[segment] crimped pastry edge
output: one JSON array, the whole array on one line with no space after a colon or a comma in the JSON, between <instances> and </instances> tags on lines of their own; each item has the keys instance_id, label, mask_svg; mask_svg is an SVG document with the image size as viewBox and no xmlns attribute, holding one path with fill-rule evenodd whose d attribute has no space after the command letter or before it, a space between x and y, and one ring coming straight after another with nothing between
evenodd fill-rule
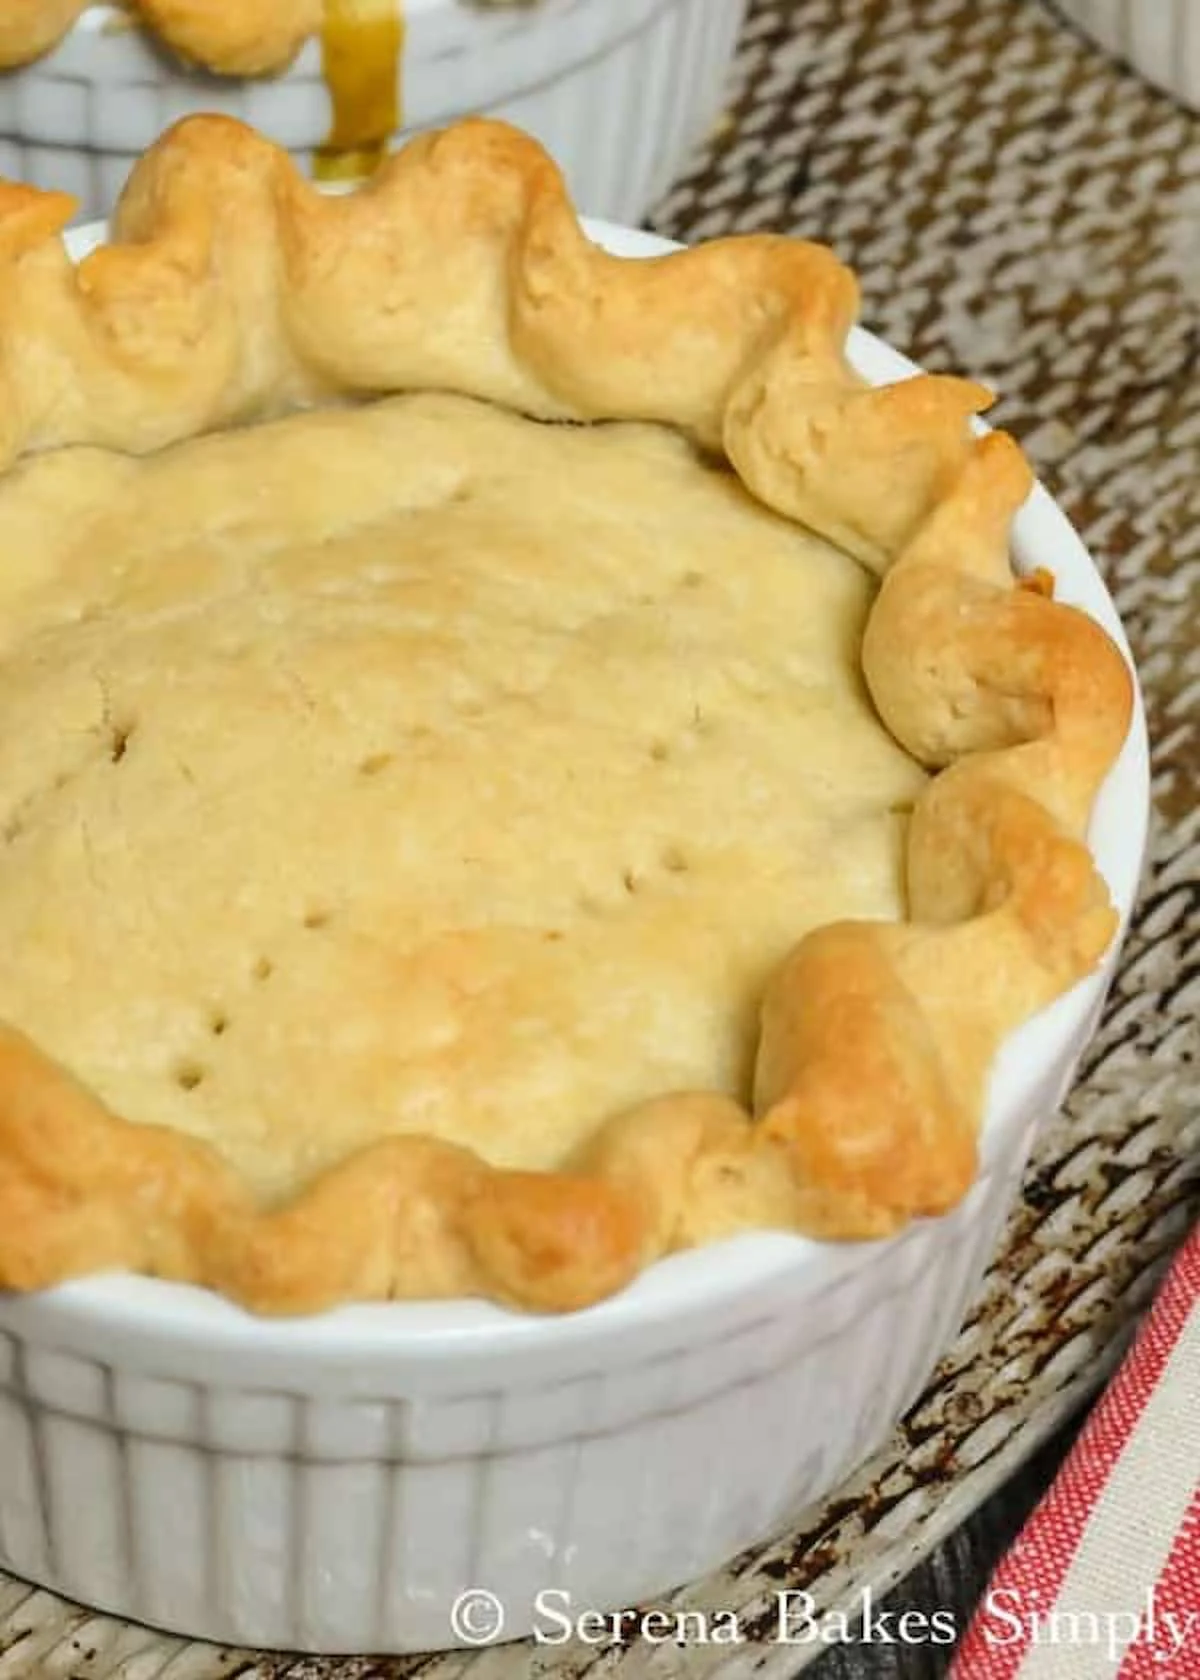
<instances>
[{"instance_id":1,"label":"crimped pastry edge","mask_svg":"<svg viewBox=\"0 0 1200 1680\"><path fill-rule=\"evenodd\" d=\"M1097 624L1010 571L1009 527L1033 480L1018 447L1001 433L976 438L968 422L988 394L970 382L925 375L882 389L861 383L842 354L858 301L853 277L823 247L757 235L641 261L612 258L585 240L554 167L531 139L481 120L412 141L367 188L340 200L321 197L270 142L228 119L191 118L175 128L138 164L117 212L114 241L73 267L58 236L73 207L63 196L0 185L0 469L27 451L87 442L140 453L210 428L342 392L446 387L544 417L652 419L674 424L728 457L754 495L845 547L884 578L863 640L864 671L882 719L912 755L940 770L913 811L907 854L910 922L830 925L801 939L765 996L753 1118L713 1093L666 1094L602 1126L568 1172L506 1173L433 1138L387 1138L345 1161L283 1208L264 1212L212 1149L176 1133L121 1121L14 1029L0 1029L0 1285L25 1290L113 1266L208 1285L260 1313L309 1312L349 1299L482 1295L538 1311L579 1308L617 1289L658 1256L738 1230L777 1227L828 1238L876 1237L954 1205L970 1186L988 1068L1002 1038L1099 963L1117 923L1083 838L1095 793L1126 738L1133 690L1125 660Z\"/></svg>"}]
</instances>

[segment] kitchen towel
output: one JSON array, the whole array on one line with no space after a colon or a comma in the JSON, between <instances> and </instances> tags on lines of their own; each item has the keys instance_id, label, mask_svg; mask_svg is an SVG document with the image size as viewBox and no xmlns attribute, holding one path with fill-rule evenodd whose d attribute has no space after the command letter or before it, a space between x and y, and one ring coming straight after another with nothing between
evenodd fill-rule
<instances>
[{"instance_id":1,"label":"kitchen towel","mask_svg":"<svg viewBox=\"0 0 1200 1680\"><path fill-rule=\"evenodd\" d=\"M1175 1260L1155 1303L1117 1374L1099 1401L1051 1487L998 1567L953 1663L953 1680L1200 1680L1200 1231L1198 1225Z\"/></svg>"}]
</instances>

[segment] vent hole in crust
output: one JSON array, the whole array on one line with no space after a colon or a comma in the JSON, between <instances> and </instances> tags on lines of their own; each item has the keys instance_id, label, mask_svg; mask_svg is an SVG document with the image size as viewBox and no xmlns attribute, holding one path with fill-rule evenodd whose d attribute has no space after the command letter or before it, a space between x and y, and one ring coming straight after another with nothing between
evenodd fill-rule
<instances>
[{"instance_id":1,"label":"vent hole in crust","mask_svg":"<svg viewBox=\"0 0 1200 1680\"><path fill-rule=\"evenodd\" d=\"M662 865L665 870L674 874L682 874L687 872L689 868L688 860L680 846L673 845L665 848L662 855Z\"/></svg>"},{"instance_id":2,"label":"vent hole in crust","mask_svg":"<svg viewBox=\"0 0 1200 1680\"><path fill-rule=\"evenodd\" d=\"M697 702L693 706L689 732L696 738L712 735L715 730L715 721L710 714L706 714Z\"/></svg>"},{"instance_id":3,"label":"vent hole in crust","mask_svg":"<svg viewBox=\"0 0 1200 1680\"><path fill-rule=\"evenodd\" d=\"M191 1092L195 1090L203 1083L206 1076L205 1070L200 1064L193 1062L182 1062L175 1068L174 1078L176 1085L185 1092Z\"/></svg>"},{"instance_id":4,"label":"vent hole in crust","mask_svg":"<svg viewBox=\"0 0 1200 1680\"><path fill-rule=\"evenodd\" d=\"M125 757L131 740L135 731L134 723L120 725L115 725L111 728L109 743L109 754L110 760L114 765L120 763Z\"/></svg>"},{"instance_id":5,"label":"vent hole in crust","mask_svg":"<svg viewBox=\"0 0 1200 1680\"><path fill-rule=\"evenodd\" d=\"M636 875L632 867L625 869L622 875L622 881L626 893L632 896L637 893L639 885Z\"/></svg>"},{"instance_id":6,"label":"vent hole in crust","mask_svg":"<svg viewBox=\"0 0 1200 1680\"><path fill-rule=\"evenodd\" d=\"M365 777L374 777L385 771L394 761L394 754L381 752L368 755L361 760L358 766L359 774Z\"/></svg>"},{"instance_id":7,"label":"vent hole in crust","mask_svg":"<svg viewBox=\"0 0 1200 1680\"><path fill-rule=\"evenodd\" d=\"M270 978L274 971L274 965L269 958L262 956L255 961L252 970L252 976L256 981L264 982Z\"/></svg>"},{"instance_id":8,"label":"vent hole in crust","mask_svg":"<svg viewBox=\"0 0 1200 1680\"><path fill-rule=\"evenodd\" d=\"M229 1018L225 1012L219 1009L215 1009L210 1012L209 1019L209 1031L215 1037L223 1036L227 1031L230 1025Z\"/></svg>"},{"instance_id":9,"label":"vent hole in crust","mask_svg":"<svg viewBox=\"0 0 1200 1680\"><path fill-rule=\"evenodd\" d=\"M304 928L311 931L317 931L326 927L331 919L331 912L325 908L315 907L305 913L303 920Z\"/></svg>"},{"instance_id":10,"label":"vent hole in crust","mask_svg":"<svg viewBox=\"0 0 1200 1680\"><path fill-rule=\"evenodd\" d=\"M649 756L655 763L664 763L668 761L671 755L668 743L662 740L656 740L650 745Z\"/></svg>"}]
</instances>

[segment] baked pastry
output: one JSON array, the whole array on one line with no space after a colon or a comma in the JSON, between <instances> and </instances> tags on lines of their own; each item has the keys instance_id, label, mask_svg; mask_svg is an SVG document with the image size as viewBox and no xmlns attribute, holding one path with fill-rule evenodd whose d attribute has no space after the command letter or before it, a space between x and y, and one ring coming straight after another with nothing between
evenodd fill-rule
<instances>
[{"instance_id":1,"label":"baked pastry","mask_svg":"<svg viewBox=\"0 0 1200 1680\"><path fill-rule=\"evenodd\" d=\"M0 827L0 938L0 1285L25 1290L113 1266L206 1284L261 1312L312 1311L346 1299L479 1294L533 1309L574 1309L619 1288L661 1254L740 1230L775 1226L833 1239L873 1238L955 1205L972 1181L989 1064L1003 1036L1096 965L1116 919L1083 838L1093 799L1128 730L1132 687L1124 659L1093 621L1009 569L1008 532L1031 476L1014 442L969 427L987 392L935 375L869 388L843 358L857 286L830 251L787 238L739 237L649 261L617 260L587 242L547 156L513 129L478 120L414 140L357 194L324 199L269 142L226 119L192 118L167 135L134 170L107 244L73 267L59 239L71 201L11 184L0 195Z\"/></svg>"}]
</instances>

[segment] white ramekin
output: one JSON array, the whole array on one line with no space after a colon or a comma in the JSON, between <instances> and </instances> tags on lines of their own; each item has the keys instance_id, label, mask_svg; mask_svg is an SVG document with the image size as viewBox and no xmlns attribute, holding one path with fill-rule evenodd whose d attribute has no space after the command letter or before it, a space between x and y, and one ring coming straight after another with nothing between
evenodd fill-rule
<instances>
[{"instance_id":1,"label":"white ramekin","mask_svg":"<svg viewBox=\"0 0 1200 1680\"><path fill-rule=\"evenodd\" d=\"M1101 47L1119 57L1148 80L1192 107L1200 107L1200 0L1055 0L1060 10Z\"/></svg>"},{"instance_id":2,"label":"white ramekin","mask_svg":"<svg viewBox=\"0 0 1200 1680\"><path fill-rule=\"evenodd\" d=\"M1116 953L1104 969L1025 1027L1003 1050L990 1096L978 1182L957 1211L878 1244L822 1245L778 1234L747 1237L667 1259L618 1297L570 1318L527 1318L478 1302L355 1307L303 1322L257 1321L203 1291L136 1278L93 1279L34 1298L0 1297L0 1567L99 1609L213 1641L323 1652L396 1652L453 1646L452 1605L467 1587L496 1594L511 1637L547 1623L538 1594L568 1594L571 1610L623 1608L702 1575L783 1526L875 1450L928 1379L991 1259L1038 1125L1060 1105L1101 1005ZM1117 902L1127 917L1139 876L1148 812L1148 754L1140 699L1132 734L1098 801L1090 840ZM1017 562L1053 570L1061 597L1085 607L1126 647L1115 610L1079 538L1040 486L1016 522ZM913 365L861 330L850 346L858 369L881 384L911 374ZM666 247L650 236L592 223L593 235L624 255L649 256Z\"/></svg>"},{"instance_id":3,"label":"white ramekin","mask_svg":"<svg viewBox=\"0 0 1200 1680\"><path fill-rule=\"evenodd\" d=\"M485 12L459 0L405 0L406 36L401 76L403 109L409 129L437 125L474 111L502 117L536 135L564 168L574 200L598 215L636 223L667 186L718 113L747 0L540 0L533 7ZM328 134L332 114L316 41L309 42L287 74L267 80L219 79L175 66L138 30L114 27L111 6L94 5L55 51L29 67L0 75L0 174L73 192L89 217L108 213L135 159L171 122L192 111L215 110L242 118L285 145L306 163Z\"/></svg>"}]
</instances>

